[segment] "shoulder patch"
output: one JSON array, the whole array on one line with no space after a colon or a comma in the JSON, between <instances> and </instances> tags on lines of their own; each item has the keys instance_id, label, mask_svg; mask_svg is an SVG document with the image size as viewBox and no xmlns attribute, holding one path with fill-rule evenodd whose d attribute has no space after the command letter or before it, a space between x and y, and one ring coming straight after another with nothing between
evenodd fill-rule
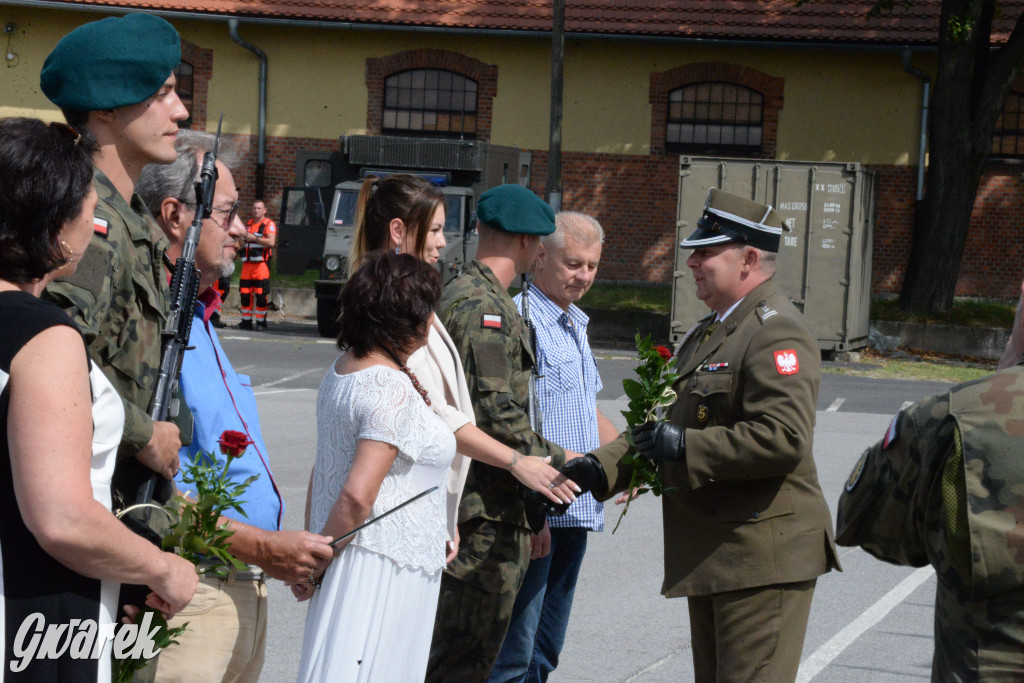
<instances>
[{"instance_id":1,"label":"shoulder patch","mask_svg":"<svg viewBox=\"0 0 1024 683\"><path fill-rule=\"evenodd\" d=\"M482 327L492 329L502 329L502 315L484 314L482 316Z\"/></svg>"},{"instance_id":2,"label":"shoulder patch","mask_svg":"<svg viewBox=\"0 0 1024 683\"><path fill-rule=\"evenodd\" d=\"M796 374L799 370L799 361L795 349L773 351L777 371L781 375L791 375Z\"/></svg>"},{"instance_id":3,"label":"shoulder patch","mask_svg":"<svg viewBox=\"0 0 1024 683\"><path fill-rule=\"evenodd\" d=\"M845 485L846 492L852 492L856 486L863 472L868 457L870 453L870 449L865 451L855 465Z\"/></svg>"},{"instance_id":4,"label":"shoulder patch","mask_svg":"<svg viewBox=\"0 0 1024 683\"><path fill-rule=\"evenodd\" d=\"M883 439L882 448L884 450L897 441L898 434L898 424L903 411L900 411L893 419Z\"/></svg>"},{"instance_id":5,"label":"shoulder patch","mask_svg":"<svg viewBox=\"0 0 1024 683\"><path fill-rule=\"evenodd\" d=\"M762 300L758 304L756 308L756 312L759 319L762 323L778 314L777 311L768 307L766 302Z\"/></svg>"},{"instance_id":6,"label":"shoulder patch","mask_svg":"<svg viewBox=\"0 0 1024 683\"><path fill-rule=\"evenodd\" d=\"M94 217L94 233L101 236L105 237L108 235L109 225L108 221L104 219L98 217Z\"/></svg>"}]
</instances>

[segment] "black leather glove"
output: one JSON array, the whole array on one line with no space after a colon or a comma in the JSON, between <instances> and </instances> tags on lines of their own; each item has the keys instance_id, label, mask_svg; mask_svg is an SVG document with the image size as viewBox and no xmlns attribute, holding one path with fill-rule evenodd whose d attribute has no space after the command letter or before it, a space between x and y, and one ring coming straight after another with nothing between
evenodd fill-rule
<instances>
[{"instance_id":1,"label":"black leather glove","mask_svg":"<svg viewBox=\"0 0 1024 683\"><path fill-rule=\"evenodd\" d=\"M655 461L672 462L684 461L685 455L684 428L663 420L647 422L632 429L632 436L637 452Z\"/></svg>"},{"instance_id":2,"label":"black leather glove","mask_svg":"<svg viewBox=\"0 0 1024 683\"><path fill-rule=\"evenodd\" d=\"M560 469L563 474L578 485L582 492L591 492L599 496L603 495L608 489L608 480L603 468L597 458L591 454L587 454L569 461Z\"/></svg>"},{"instance_id":3,"label":"black leather glove","mask_svg":"<svg viewBox=\"0 0 1024 683\"><path fill-rule=\"evenodd\" d=\"M533 533L538 533L542 530L546 520L547 515L552 512L552 508L560 507L555 504L542 494L536 491L530 491L527 495L524 501L525 511L528 525ZM564 513L564 509L561 512L556 514Z\"/></svg>"}]
</instances>

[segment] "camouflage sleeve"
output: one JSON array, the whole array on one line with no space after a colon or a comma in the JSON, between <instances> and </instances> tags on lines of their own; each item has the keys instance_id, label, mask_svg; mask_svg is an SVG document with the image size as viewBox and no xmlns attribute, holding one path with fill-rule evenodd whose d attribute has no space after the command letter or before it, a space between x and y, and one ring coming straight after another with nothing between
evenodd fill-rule
<instances>
[{"instance_id":1,"label":"camouflage sleeve","mask_svg":"<svg viewBox=\"0 0 1024 683\"><path fill-rule=\"evenodd\" d=\"M542 438L531 429L525 405L526 395L525 381L528 377L514 357L517 352L517 341L504 329L487 329L480 326L481 309L469 299L450 305L442 304L442 321L457 348L462 359L477 421L477 426L490 436L525 454L551 458L550 464L556 468L564 466L565 449Z\"/></svg>"},{"instance_id":2,"label":"camouflage sleeve","mask_svg":"<svg viewBox=\"0 0 1024 683\"><path fill-rule=\"evenodd\" d=\"M884 437L862 455L849 476L838 504L836 543L845 546L860 546L879 559L893 564L923 566L929 563L927 536L936 519L942 519L941 496L931 495L942 474L945 461L951 449L955 423L948 415L948 395L941 395L910 407L896 417Z\"/></svg>"}]
</instances>

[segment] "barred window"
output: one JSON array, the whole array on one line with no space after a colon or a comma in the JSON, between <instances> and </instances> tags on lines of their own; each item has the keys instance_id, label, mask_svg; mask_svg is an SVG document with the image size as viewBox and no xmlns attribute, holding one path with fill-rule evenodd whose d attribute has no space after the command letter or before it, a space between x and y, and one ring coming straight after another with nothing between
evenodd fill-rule
<instances>
[{"instance_id":1,"label":"barred window","mask_svg":"<svg viewBox=\"0 0 1024 683\"><path fill-rule=\"evenodd\" d=\"M1005 157L1024 157L1024 93L1017 91L1011 90L1004 103L1001 114L996 123L991 151L992 156Z\"/></svg>"},{"instance_id":2,"label":"barred window","mask_svg":"<svg viewBox=\"0 0 1024 683\"><path fill-rule=\"evenodd\" d=\"M724 82L699 82L669 91L666 133L666 150L670 152L734 156L757 155L761 152L763 117L763 95L756 91L736 84Z\"/></svg>"},{"instance_id":3,"label":"barred window","mask_svg":"<svg viewBox=\"0 0 1024 683\"><path fill-rule=\"evenodd\" d=\"M175 90L186 109L188 113L188 118L178 123L179 128L191 128L193 117L193 65L182 60L173 71L176 78L176 83Z\"/></svg>"},{"instance_id":4,"label":"barred window","mask_svg":"<svg viewBox=\"0 0 1024 683\"><path fill-rule=\"evenodd\" d=\"M477 82L454 72L437 69L417 69L397 73L385 79L384 103L382 132L386 134L407 134L412 131L419 135L472 139L476 137L477 127Z\"/></svg>"}]
</instances>

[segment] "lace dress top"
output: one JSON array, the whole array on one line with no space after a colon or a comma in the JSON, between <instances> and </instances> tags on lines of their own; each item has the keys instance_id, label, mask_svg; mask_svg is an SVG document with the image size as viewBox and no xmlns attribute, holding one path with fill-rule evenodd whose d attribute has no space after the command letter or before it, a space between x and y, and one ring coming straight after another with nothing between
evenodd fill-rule
<instances>
[{"instance_id":1,"label":"lace dress top","mask_svg":"<svg viewBox=\"0 0 1024 683\"><path fill-rule=\"evenodd\" d=\"M381 366L374 366L344 375L337 374L332 364L320 386L317 405L318 427L318 448L313 474L309 530L320 533L351 469L359 439L380 441L397 447L398 455L382 483L369 518L374 518L432 486L439 487L436 491L359 532L350 543L386 556L401 566L419 568L431 573L441 570L445 564L447 473L455 452L455 437L446 423L429 408L403 372Z\"/></svg>"}]
</instances>

